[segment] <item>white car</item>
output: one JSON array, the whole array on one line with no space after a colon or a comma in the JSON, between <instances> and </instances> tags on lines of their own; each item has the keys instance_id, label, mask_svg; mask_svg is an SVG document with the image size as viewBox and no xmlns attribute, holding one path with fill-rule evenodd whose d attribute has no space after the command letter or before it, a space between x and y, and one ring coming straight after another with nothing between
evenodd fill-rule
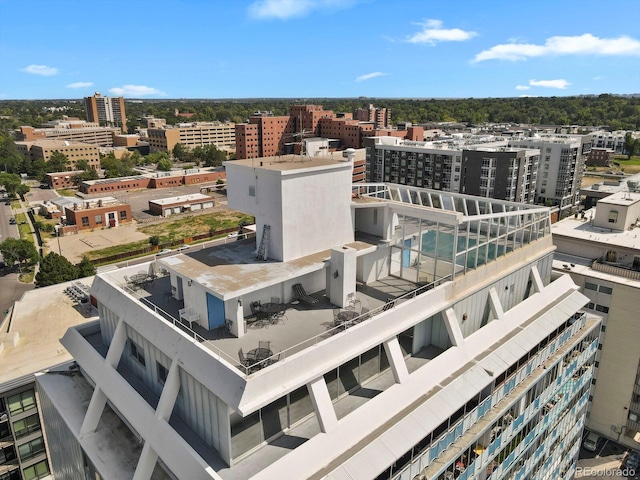
<instances>
[{"instance_id":1,"label":"white car","mask_svg":"<svg viewBox=\"0 0 640 480\"><path fill-rule=\"evenodd\" d=\"M190 248L190 245L188 244L186 244L181 246L176 250L178 251L182 251L186 250Z\"/></svg>"},{"instance_id":2,"label":"white car","mask_svg":"<svg viewBox=\"0 0 640 480\"><path fill-rule=\"evenodd\" d=\"M172 252L172 250L170 249L164 249L160 251L156 254L159 255L164 255Z\"/></svg>"},{"instance_id":3,"label":"white car","mask_svg":"<svg viewBox=\"0 0 640 480\"><path fill-rule=\"evenodd\" d=\"M228 240L229 239L237 238L238 237L238 233L236 232L234 232L227 235Z\"/></svg>"}]
</instances>

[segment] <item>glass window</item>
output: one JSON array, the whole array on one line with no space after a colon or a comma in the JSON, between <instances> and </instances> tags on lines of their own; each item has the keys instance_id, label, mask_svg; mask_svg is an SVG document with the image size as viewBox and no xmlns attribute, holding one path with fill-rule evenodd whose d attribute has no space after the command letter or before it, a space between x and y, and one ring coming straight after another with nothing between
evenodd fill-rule
<instances>
[{"instance_id":1,"label":"glass window","mask_svg":"<svg viewBox=\"0 0 640 480\"><path fill-rule=\"evenodd\" d=\"M100 214L96 215L95 216L95 221L96 225L102 224L102 215Z\"/></svg>"},{"instance_id":2,"label":"glass window","mask_svg":"<svg viewBox=\"0 0 640 480\"><path fill-rule=\"evenodd\" d=\"M159 362L156 362L157 368L158 381L162 384L164 384L165 383L167 378L168 372L167 368Z\"/></svg>"},{"instance_id":3,"label":"glass window","mask_svg":"<svg viewBox=\"0 0 640 480\"><path fill-rule=\"evenodd\" d=\"M40 429L40 425L39 418L37 414L25 418L17 421L13 423L13 429L16 439L22 437Z\"/></svg>"},{"instance_id":4,"label":"glass window","mask_svg":"<svg viewBox=\"0 0 640 480\"><path fill-rule=\"evenodd\" d=\"M44 446L44 442L42 436L24 444L18 446L18 450L20 457L21 461L25 461L43 453L45 449Z\"/></svg>"},{"instance_id":5,"label":"glass window","mask_svg":"<svg viewBox=\"0 0 640 480\"><path fill-rule=\"evenodd\" d=\"M602 293L604 293L610 295L612 294L612 288L610 287L602 286L602 284L599 288L599 292Z\"/></svg>"},{"instance_id":6,"label":"glass window","mask_svg":"<svg viewBox=\"0 0 640 480\"><path fill-rule=\"evenodd\" d=\"M13 396L8 398L9 410L11 414L21 413L22 412L35 407L35 399L34 390L32 389Z\"/></svg>"},{"instance_id":7,"label":"glass window","mask_svg":"<svg viewBox=\"0 0 640 480\"><path fill-rule=\"evenodd\" d=\"M595 310L604 313L608 313L609 311L609 307L604 306L600 305L596 305L596 306Z\"/></svg>"},{"instance_id":8,"label":"glass window","mask_svg":"<svg viewBox=\"0 0 640 480\"><path fill-rule=\"evenodd\" d=\"M589 282L585 282L585 289L596 291L598 290L598 285Z\"/></svg>"},{"instance_id":9,"label":"glass window","mask_svg":"<svg viewBox=\"0 0 640 480\"><path fill-rule=\"evenodd\" d=\"M130 352L131 356L135 358L142 366L146 366L146 364L144 354L144 350L138 345L134 342L130 340Z\"/></svg>"},{"instance_id":10,"label":"glass window","mask_svg":"<svg viewBox=\"0 0 640 480\"><path fill-rule=\"evenodd\" d=\"M127 213L124 209L123 211L120 211L120 219L122 220L126 220L127 218Z\"/></svg>"},{"instance_id":11,"label":"glass window","mask_svg":"<svg viewBox=\"0 0 640 480\"><path fill-rule=\"evenodd\" d=\"M86 217L82 217L82 226L89 226L89 218L85 216Z\"/></svg>"},{"instance_id":12,"label":"glass window","mask_svg":"<svg viewBox=\"0 0 640 480\"><path fill-rule=\"evenodd\" d=\"M29 480L38 479L48 475L49 473L48 461L44 460L23 470L23 476L25 480Z\"/></svg>"}]
</instances>

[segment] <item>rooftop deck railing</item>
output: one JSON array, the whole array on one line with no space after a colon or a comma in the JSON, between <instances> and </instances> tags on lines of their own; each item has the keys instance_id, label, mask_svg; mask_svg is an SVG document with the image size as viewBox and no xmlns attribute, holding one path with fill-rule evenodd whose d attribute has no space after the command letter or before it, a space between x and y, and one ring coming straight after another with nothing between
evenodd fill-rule
<instances>
[{"instance_id":1,"label":"rooftop deck railing","mask_svg":"<svg viewBox=\"0 0 640 480\"><path fill-rule=\"evenodd\" d=\"M247 376L260 369L265 368L293 354L312 346L316 346L331 335L339 333L380 313L395 307L397 303L414 298L450 280L452 275L448 275L406 293L376 308L362 314L338 326L332 327L324 332L285 349L261 361L247 365L242 365L239 360L232 357L223 351L213 343L196 332L180 320L142 296L138 295L136 291L123 283L122 288L133 296L159 316L189 336L196 342L205 344L214 352L217 357L222 359L239 369Z\"/></svg>"}]
</instances>

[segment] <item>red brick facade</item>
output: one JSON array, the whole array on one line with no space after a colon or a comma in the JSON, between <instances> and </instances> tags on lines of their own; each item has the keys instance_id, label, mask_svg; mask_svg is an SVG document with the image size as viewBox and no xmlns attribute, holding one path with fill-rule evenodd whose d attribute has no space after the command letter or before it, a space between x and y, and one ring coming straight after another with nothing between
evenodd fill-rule
<instances>
[{"instance_id":1,"label":"red brick facade","mask_svg":"<svg viewBox=\"0 0 640 480\"><path fill-rule=\"evenodd\" d=\"M209 172L201 172L185 175L175 175L163 177L148 177L144 176L117 178L86 182L81 183L79 190L83 193L88 194L103 194L113 192L150 188L165 188L183 185L191 185L212 182L217 182L219 178L226 182L226 172Z\"/></svg>"},{"instance_id":2,"label":"red brick facade","mask_svg":"<svg viewBox=\"0 0 640 480\"><path fill-rule=\"evenodd\" d=\"M115 227L123 223L128 223L132 221L132 215L130 205L126 204L118 203L109 205L75 209L65 207L66 223L74 225L80 230L109 227L108 228Z\"/></svg>"}]
</instances>

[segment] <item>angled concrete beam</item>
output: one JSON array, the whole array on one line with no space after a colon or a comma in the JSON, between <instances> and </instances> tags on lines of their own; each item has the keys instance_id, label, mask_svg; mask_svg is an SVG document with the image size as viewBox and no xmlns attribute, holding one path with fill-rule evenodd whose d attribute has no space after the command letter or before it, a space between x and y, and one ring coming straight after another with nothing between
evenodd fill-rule
<instances>
[{"instance_id":1,"label":"angled concrete beam","mask_svg":"<svg viewBox=\"0 0 640 480\"><path fill-rule=\"evenodd\" d=\"M534 289L536 293L540 293L544 288L544 286L540 275L538 270L536 266L531 267L530 276L531 281L532 279Z\"/></svg>"},{"instance_id":2,"label":"angled concrete beam","mask_svg":"<svg viewBox=\"0 0 640 480\"><path fill-rule=\"evenodd\" d=\"M443 318L448 334L453 346L460 346L463 344L464 340L455 312L451 307L444 312Z\"/></svg>"},{"instance_id":3,"label":"angled concrete beam","mask_svg":"<svg viewBox=\"0 0 640 480\"><path fill-rule=\"evenodd\" d=\"M395 336L383 343L388 360L396 383L401 383L408 379L409 374L406 365L399 343L398 338Z\"/></svg>"},{"instance_id":4,"label":"angled concrete beam","mask_svg":"<svg viewBox=\"0 0 640 480\"><path fill-rule=\"evenodd\" d=\"M491 311L495 319L502 319L504 316L504 312L499 298L497 292L495 288L491 288L489 291L489 300Z\"/></svg>"},{"instance_id":5,"label":"angled concrete beam","mask_svg":"<svg viewBox=\"0 0 640 480\"><path fill-rule=\"evenodd\" d=\"M307 384L307 386L319 424L321 432L326 433L328 432L337 426L337 419L324 377L322 376Z\"/></svg>"}]
</instances>

